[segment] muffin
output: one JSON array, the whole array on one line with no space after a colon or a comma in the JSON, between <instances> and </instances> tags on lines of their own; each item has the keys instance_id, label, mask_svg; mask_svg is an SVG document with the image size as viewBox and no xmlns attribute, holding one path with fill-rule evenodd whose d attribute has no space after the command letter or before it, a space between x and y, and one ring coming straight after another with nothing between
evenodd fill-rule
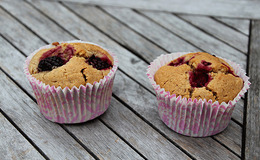
<instances>
[{"instance_id":1,"label":"muffin","mask_svg":"<svg viewBox=\"0 0 260 160\"><path fill-rule=\"evenodd\" d=\"M32 87L42 114L48 119L54 122L63 123L78 123L87 121L97 117L105 112L109 106L112 94L112 90L113 82L117 68L118 61L115 55L106 49L95 44L81 41L71 41L62 43L56 42L42 47L34 52L27 58L24 69L27 77Z\"/></svg>"},{"instance_id":2,"label":"muffin","mask_svg":"<svg viewBox=\"0 0 260 160\"><path fill-rule=\"evenodd\" d=\"M235 74L233 68L227 63L222 59L204 52L199 52L193 53L186 54L178 58L173 60L167 64L163 66L156 72L154 76L155 82L171 94L176 94L176 96L180 96L188 98L197 99L206 99L207 101L211 99L213 102L217 101L220 103L225 102L227 103L235 98L243 86L243 80Z\"/></svg>"},{"instance_id":3,"label":"muffin","mask_svg":"<svg viewBox=\"0 0 260 160\"><path fill-rule=\"evenodd\" d=\"M113 60L112 56L108 54L108 52L101 48L97 46L92 44L82 43L61 43L55 42L53 47L47 49L43 49L37 52L32 58L29 65L29 71L32 76L46 84L52 86L64 88L67 87L71 88L74 86L78 87L81 85L85 86L88 83L92 84L96 81L97 82L109 73L113 66Z\"/></svg>"},{"instance_id":4,"label":"muffin","mask_svg":"<svg viewBox=\"0 0 260 160\"><path fill-rule=\"evenodd\" d=\"M187 136L198 137L202 137L214 135L224 130L228 125L236 103L247 90L250 84L249 79L246 75L244 70L237 64L228 60L211 55L207 53L199 52L190 53L184 52L179 52L160 56L149 65L147 71L147 75L152 85L155 90L158 103L158 110L161 120L170 128L176 132Z\"/></svg>"}]
</instances>

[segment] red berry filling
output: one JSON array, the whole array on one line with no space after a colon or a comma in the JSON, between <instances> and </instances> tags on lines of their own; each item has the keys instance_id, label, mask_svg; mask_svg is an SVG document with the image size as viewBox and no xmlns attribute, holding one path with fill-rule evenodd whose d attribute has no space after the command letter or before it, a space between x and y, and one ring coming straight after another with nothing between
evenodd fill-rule
<instances>
[{"instance_id":1,"label":"red berry filling","mask_svg":"<svg viewBox=\"0 0 260 160\"><path fill-rule=\"evenodd\" d=\"M234 73L229 66L223 63L221 64L225 65L228 69L228 73L229 73L236 77L240 77L234 74Z\"/></svg>"},{"instance_id":2,"label":"red berry filling","mask_svg":"<svg viewBox=\"0 0 260 160\"><path fill-rule=\"evenodd\" d=\"M44 53L43 54L40 59L41 60L45 59L45 58L53 56L59 54L61 52L62 48L63 47L59 46L57 47L52 49Z\"/></svg>"},{"instance_id":3,"label":"red berry filling","mask_svg":"<svg viewBox=\"0 0 260 160\"><path fill-rule=\"evenodd\" d=\"M189 80L192 87L203 87L208 85L208 84L212 79L212 77L207 73L209 73L211 69L212 68L208 66L212 64L209 62L204 61L206 60L202 60L200 64L199 63L197 67L193 72L189 72Z\"/></svg>"},{"instance_id":4,"label":"red berry filling","mask_svg":"<svg viewBox=\"0 0 260 160\"><path fill-rule=\"evenodd\" d=\"M39 65L38 66L38 70L39 72L44 71L50 71L55 68L59 67L67 63L69 60L74 54L75 50L71 45L67 45L65 50L62 53L62 46L58 46L44 53L43 54L40 59Z\"/></svg>"},{"instance_id":5,"label":"red berry filling","mask_svg":"<svg viewBox=\"0 0 260 160\"><path fill-rule=\"evenodd\" d=\"M172 66L179 66L185 64L187 64L188 66L189 61L195 57L196 56L194 56L189 59L190 60L185 61L185 57L181 57L177 59L177 62L172 62L167 65Z\"/></svg>"},{"instance_id":6,"label":"red berry filling","mask_svg":"<svg viewBox=\"0 0 260 160\"><path fill-rule=\"evenodd\" d=\"M107 69L111 67L112 67L112 62L105 56L100 58L93 55L85 61L87 62L85 63L89 63L88 64L93 66L95 68L99 70Z\"/></svg>"},{"instance_id":7,"label":"red berry filling","mask_svg":"<svg viewBox=\"0 0 260 160\"><path fill-rule=\"evenodd\" d=\"M53 69L63 65L64 63L64 62L60 57L56 56L51 56L53 57L48 57L44 59L39 62L38 69L40 72L43 71L51 71Z\"/></svg>"}]
</instances>

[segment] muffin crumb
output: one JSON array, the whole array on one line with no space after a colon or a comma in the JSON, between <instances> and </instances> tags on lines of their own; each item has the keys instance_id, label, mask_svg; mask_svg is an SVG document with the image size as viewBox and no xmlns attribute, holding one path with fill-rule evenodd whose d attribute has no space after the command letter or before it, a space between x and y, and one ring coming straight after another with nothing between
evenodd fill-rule
<instances>
[{"instance_id":1,"label":"muffin crumb","mask_svg":"<svg viewBox=\"0 0 260 160\"><path fill-rule=\"evenodd\" d=\"M59 44L59 42L53 42L52 45L58 46Z\"/></svg>"}]
</instances>

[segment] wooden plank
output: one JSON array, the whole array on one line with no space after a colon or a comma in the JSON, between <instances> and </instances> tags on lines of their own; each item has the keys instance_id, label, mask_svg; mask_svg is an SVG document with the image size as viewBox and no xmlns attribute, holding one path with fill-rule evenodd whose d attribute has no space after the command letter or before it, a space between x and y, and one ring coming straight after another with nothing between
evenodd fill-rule
<instances>
[{"instance_id":1,"label":"wooden plank","mask_svg":"<svg viewBox=\"0 0 260 160\"><path fill-rule=\"evenodd\" d=\"M230 28L223 24L213 19L208 17L183 15L178 15L178 16L206 32L214 37L215 37L223 41L233 47L241 51L242 52L247 54L248 42L248 36L245 35L235 30Z\"/></svg>"},{"instance_id":2,"label":"wooden plank","mask_svg":"<svg viewBox=\"0 0 260 160\"><path fill-rule=\"evenodd\" d=\"M21 45L21 48L24 48L25 53L29 53L35 50L35 46L39 48L45 44L41 39L35 36L31 36L34 35L34 34L26 29L24 26L19 23L12 17L8 14L1 8L0 9L0 19L2 26L1 28L0 26L0 33L10 41L15 44L17 44ZM33 45L27 45L24 43L27 43L29 42ZM23 30L23 32L18 31L20 30ZM19 28L19 30L16 29Z\"/></svg>"},{"instance_id":3,"label":"wooden plank","mask_svg":"<svg viewBox=\"0 0 260 160\"><path fill-rule=\"evenodd\" d=\"M64 41L71 40L73 37L68 34L67 32L56 25L51 21L43 15L36 12L35 11L32 7L23 1L17 1L14 3L13 3L9 1L0 1L0 5L11 12L11 14L17 17L21 17L23 18L19 19L22 23L26 25L29 24L33 24L33 26L29 26L29 28L40 36L46 38L47 36L49 40L50 39L57 41ZM46 26L48 26L51 31L56 34L50 34L47 32L42 32L42 30L46 30ZM24 8L20 7L22 6L26 7Z\"/></svg>"},{"instance_id":4,"label":"wooden plank","mask_svg":"<svg viewBox=\"0 0 260 160\"><path fill-rule=\"evenodd\" d=\"M180 38L176 35L172 33L161 26L140 15L129 9L125 8L117 8L107 7L102 9L104 9L104 10L118 19L129 27L131 28L140 34L141 34L147 38L154 43L161 46L163 48L169 52L190 51L198 51L199 49L184 40Z\"/></svg>"},{"instance_id":5,"label":"wooden plank","mask_svg":"<svg viewBox=\"0 0 260 160\"><path fill-rule=\"evenodd\" d=\"M158 43L162 44L168 44L164 41L174 41L175 43L171 45L168 45L172 48L165 48L169 51L173 52L183 50L183 45L188 50L194 50L196 47L191 46L182 40L166 31L161 28L155 26L151 24L146 24L153 28L150 30L158 30L152 34L155 36L160 36L164 37L163 41L161 43L156 41L151 42L144 38L134 31L125 25L121 23L101 10L96 7L83 5L76 3L65 3L70 9L75 11L77 14L82 16L85 19L93 24L111 37L113 37L117 42L121 43L128 48L137 52L139 56L143 57L145 60L152 61L157 57L162 54L168 53L154 44ZM166 36L170 34L172 36ZM73 8L77 8L76 10Z\"/></svg>"},{"instance_id":6,"label":"wooden plank","mask_svg":"<svg viewBox=\"0 0 260 160\"><path fill-rule=\"evenodd\" d=\"M218 0L210 1L206 0L202 0L190 1L186 0L182 1L176 0L163 0L159 1L155 0L134 0L130 1L124 0L94 0L96 1L90 0L55 0L58 1L65 1L85 3L85 4L100 5L118 7L127 7L129 8L140 9L158 11L164 11L178 13L201 15L219 16L228 17L242 18L259 19L260 17L260 13L259 9L260 3L259 1L253 1L239 0L241 1L233 0L226 1Z\"/></svg>"},{"instance_id":7,"label":"wooden plank","mask_svg":"<svg viewBox=\"0 0 260 160\"><path fill-rule=\"evenodd\" d=\"M115 159L119 160L124 159L144 159L129 146L119 137L107 127L102 123L101 123L99 119L96 119L85 123L73 125L65 125L65 127L83 143L88 148L100 159ZM110 111L111 106L111 104L109 109Z\"/></svg>"},{"instance_id":8,"label":"wooden plank","mask_svg":"<svg viewBox=\"0 0 260 160\"><path fill-rule=\"evenodd\" d=\"M245 150L245 159L250 160L254 159L255 160L260 159L260 105L260 87L259 89L260 83L260 50L259 46L260 42L260 32L259 34L260 26L260 21L252 21L252 25L250 43L249 65L248 67L250 80L251 82L252 83L248 92L247 100L246 119L246 129Z\"/></svg>"},{"instance_id":9,"label":"wooden plank","mask_svg":"<svg viewBox=\"0 0 260 160\"><path fill-rule=\"evenodd\" d=\"M215 136L213 137L216 139L220 142L228 147L238 155L241 156L242 138L242 128L237 124L232 121L231 121L229 125L222 133L218 134Z\"/></svg>"},{"instance_id":10,"label":"wooden plank","mask_svg":"<svg viewBox=\"0 0 260 160\"><path fill-rule=\"evenodd\" d=\"M0 94L1 100L1 110L10 117L19 128L51 159L73 159L77 158L88 159L92 159L92 158L85 149L78 144L70 135L61 128L58 124L52 123L44 118L40 112L36 104L23 92L1 71L0 73L0 77L1 90ZM9 62L6 65L11 62L16 64L15 69L11 71L18 74L13 73L16 77L20 77L21 81L27 81L24 76L20 76L19 73L23 73L22 64L24 61L24 59L19 59L16 55L20 54L19 52L10 46L7 42L0 38L0 43L3 45L0 49L0 63L1 69L5 62ZM10 66L5 66L4 68L9 68L14 69ZM11 60L4 57L8 57L12 59L12 62ZM16 56L16 59L12 58ZM15 91L15 96L13 92L13 91Z\"/></svg>"},{"instance_id":11,"label":"wooden plank","mask_svg":"<svg viewBox=\"0 0 260 160\"><path fill-rule=\"evenodd\" d=\"M145 11L147 12L141 12L163 26L167 28L178 35L207 52L212 53L219 56L227 58L242 65L245 70L246 66L246 56L242 53L220 41L203 32L191 25L175 16L171 14L160 12L155 13ZM129 26L148 37L148 34L152 35L150 34L155 30L149 30L152 28L144 25L148 20L134 12L132 10L124 9L105 8L105 10L119 19L125 23L129 24ZM165 41L165 45L172 45L175 41ZM164 39L164 37L157 36L156 39Z\"/></svg>"},{"instance_id":12,"label":"wooden plank","mask_svg":"<svg viewBox=\"0 0 260 160\"><path fill-rule=\"evenodd\" d=\"M242 99L240 100L239 100L235 106L235 108L232 115L232 118L239 122L242 126L243 122L243 118L244 106L244 100Z\"/></svg>"},{"instance_id":13,"label":"wooden plank","mask_svg":"<svg viewBox=\"0 0 260 160\"><path fill-rule=\"evenodd\" d=\"M19 132L2 114L1 112L0 114L0 151L1 159L29 159L33 157L35 159L45 159ZM1 107L1 103L0 101L0 105Z\"/></svg>"},{"instance_id":14,"label":"wooden plank","mask_svg":"<svg viewBox=\"0 0 260 160\"><path fill-rule=\"evenodd\" d=\"M102 159L129 159L133 158L138 159L143 159L133 150L124 142L103 124L97 120L83 125L74 125L76 126L66 125L65 128L74 134L76 132L75 136L82 141L82 143L90 149L97 156ZM0 43L6 46L0 49L1 53L0 54L0 66L15 80L32 96L34 96L31 87L28 83L24 75L23 70L20 66L22 66L26 58L23 56L11 46L7 42L0 38ZM36 104L31 104L37 112L44 121L41 123L48 123L56 135L63 134L68 135L63 129L56 130L55 127L60 127L60 126L47 120L39 113L38 108ZM79 146L76 142L72 143L70 143L74 145L78 147L76 148L71 148L75 155L79 154L77 150L85 150ZM13 57L16 57L15 62L17 63L14 63ZM11 52L7 57L7 51ZM30 135L30 130L26 133ZM104 152L104 150L109 150L109 152ZM50 142L51 140L56 137L51 137ZM57 147L53 143L52 146ZM24 97L17 97L22 99ZM31 45L28 42L27 45ZM84 134L88 132L90 134ZM72 139L70 136L68 139ZM56 141L60 141L58 138ZM64 143L63 141L58 143ZM87 155L85 158L88 159ZM98 129L94 129L98 127L99 125ZM39 141L35 140L37 143ZM72 140L68 140L69 142ZM102 133L102 135L99 134Z\"/></svg>"},{"instance_id":15,"label":"wooden plank","mask_svg":"<svg viewBox=\"0 0 260 160\"><path fill-rule=\"evenodd\" d=\"M141 83L147 88L152 91L153 89L151 85L147 83L147 76L145 75L147 67L147 64L138 57L118 44L114 41L103 34L92 26L81 19L64 7L58 3L49 2L37 1L32 4L40 9L51 18L56 21L59 25L63 27L74 35L73 39L79 39L93 42L99 44L104 47L109 49L113 52L118 56L120 69L121 69L126 73L133 77ZM3 7L16 16L22 21L25 22L28 27L33 30L38 30L34 22L34 17L27 16L28 21L21 15L25 14L25 10L30 10L30 14L39 15L40 13L32 7L26 3L22 1L16 3L4 2L0 2ZM52 27L45 25L41 25L45 27L37 34L41 34L50 35L48 34L56 35L56 32L52 31ZM57 38L52 38L47 35L44 39L49 43L55 42ZM53 22L51 26L56 25ZM48 18L46 21L50 21Z\"/></svg>"},{"instance_id":16,"label":"wooden plank","mask_svg":"<svg viewBox=\"0 0 260 160\"><path fill-rule=\"evenodd\" d=\"M116 79L113 90L113 93L116 95L132 108L134 110L171 139L190 153L193 157L200 159L210 159L212 155L212 157L216 157L216 159L226 159L230 156L234 156L222 146L215 141L209 137L205 138L192 138L184 136L177 134L171 130L165 125L164 125L159 116L157 110L157 101L155 96L128 78L126 78L120 73L118 73ZM226 139L229 139L231 143L226 143L223 139L219 139L220 142L227 145L230 149L234 149L237 154L240 155L240 151L238 148L242 145L237 143L237 141L241 140L242 132L238 132L236 131L240 131L242 127L235 125L232 127L225 133ZM236 134L239 134L241 136L235 137L233 136L232 132L237 132ZM143 94L145 96L139 96ZM204 149L207 148L207 150Z\"/></svg>"},{"instance_id":17,"label":"wooden plank","mask_svg":"<svg viewBox=\"0 0 260 160\"><path fill-rule=\"evenodd\" d=\"M177 159L175 160L184 159L191 159L182 152L175 146L171 143L164 137L156 131L150 126L123 105L113 98L109 109L106 114L100 117L101 119L115 131L121 135L126 140L140 152L148 159L152 159L156 160L161 159Z\"/></svg>"},{"instance_id":18,"label":"wooden plank","mask_svg":"<svg viewBox=\"0 0 260 160\"><path fill-rule=\"evenodd\" d=\"M232 28L234 28L243 33L246 35L249 35L249 26L250 20L246 19L236 19L230 18L218 17L214 17L214 19L218 20L226 24Z\"/></svg>"}]
</instances>

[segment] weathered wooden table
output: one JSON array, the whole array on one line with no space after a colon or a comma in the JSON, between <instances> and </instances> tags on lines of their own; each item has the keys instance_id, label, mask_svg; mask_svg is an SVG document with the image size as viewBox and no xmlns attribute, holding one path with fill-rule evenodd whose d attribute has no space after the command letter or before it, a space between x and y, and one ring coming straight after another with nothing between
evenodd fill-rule
<instances>
[{"instance_id":1,"label":"weathered wooden table","mask_svg":"<svg viewBox=\"0 0 260 160\"><path fill-rule=\"evenodd\" d=\"M159 1L133 0L129 1L111 0L98 0L94 1L74 0L53 1L35 0L0 0L0 103L0 159L141 159L256 159L260 159L260 51L260 2L241 0L212 1L202 0L197 1L167 0ZM154 92L145 73L149 63L159 55L178 51L206 51L231 60L240 64L247 72L250 77L251 87L247 94L239 101L233 113L231 122L225 131L215 136L203 138L193 138L180 135L171 130L161 121L157 112L157 104ZM26 58L31 52L46 44L58 41L64 41L78 39L94 42L108 48L117 54L120 62L114 85L112 102L105 114L89 122L75 125L62 125L50 122L41 115L31 88L23 72L23 65Z\"/></svg>"}]
</instances>

